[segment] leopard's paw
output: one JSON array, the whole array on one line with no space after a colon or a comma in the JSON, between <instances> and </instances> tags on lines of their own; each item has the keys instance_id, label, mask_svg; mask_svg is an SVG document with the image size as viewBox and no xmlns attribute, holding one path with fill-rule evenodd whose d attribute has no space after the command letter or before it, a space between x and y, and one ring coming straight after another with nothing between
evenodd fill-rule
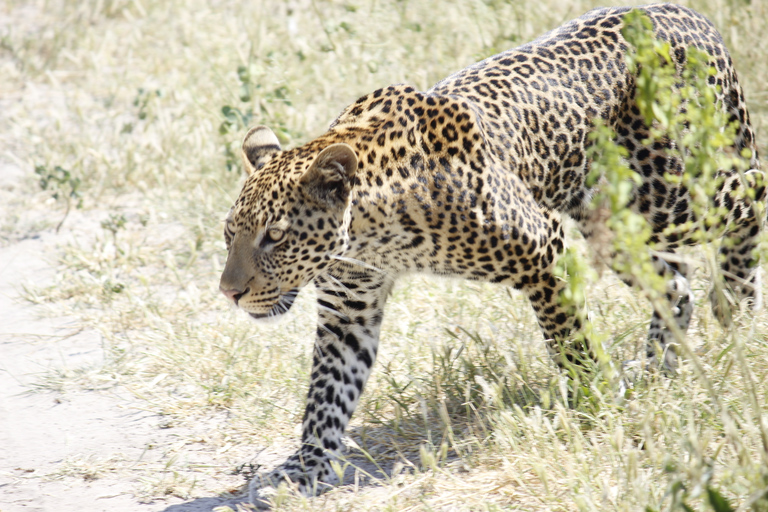
<instances>
[{"instance_id":1,"label":"leopard's paw","mask_svg":"<svg viewBox=\"0 0 768 512\"><path fill-rule=\"evenodd\" d=\"M280 485L287 485L293 488L298 493L305 496L315 496L338 484L339 478L333 470L328 458L311 457L295 455L269 473L255 475L249 483L249 498L252 504L261 509L269 508L271 500Z\"/></svg>"}]
</instances>

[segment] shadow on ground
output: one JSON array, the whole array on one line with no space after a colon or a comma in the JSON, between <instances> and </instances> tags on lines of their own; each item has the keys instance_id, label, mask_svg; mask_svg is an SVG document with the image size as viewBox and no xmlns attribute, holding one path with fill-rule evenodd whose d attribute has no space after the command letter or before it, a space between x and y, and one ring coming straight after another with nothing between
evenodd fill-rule
<instances>
[{"instance_id":1,"label":"shadow on ground","mask_svg":"<svg viewBox=\"0 0 768 512\"><path fill-rule=\"evenodd\" d=\"M341 466L346 466L343 482L339 487L345 487L351 492L359 492L369 488L379 487L395 474L411 471L419 465L419 447L430 440L429 432L408 429L408 433L400 433L386 426L372 427L367 426L351 428L347 433L347 437L352 441L352 445L360 446L371 458L373 462L358 448L347 447ZM177 504L165 508L162 512L196 512L209 511L216 507L227 506L236 511L238 503L244 505L248 503L247 491L243 487L243 495L236 498L210 497L198 498L185 503ZM259 455L249 462L257 468L258 473L268 472L282 461L264 460ZM291 454L287 451L283 459ZM272 456L265 459L274 459Z\"/></svg>"}]
</instances>

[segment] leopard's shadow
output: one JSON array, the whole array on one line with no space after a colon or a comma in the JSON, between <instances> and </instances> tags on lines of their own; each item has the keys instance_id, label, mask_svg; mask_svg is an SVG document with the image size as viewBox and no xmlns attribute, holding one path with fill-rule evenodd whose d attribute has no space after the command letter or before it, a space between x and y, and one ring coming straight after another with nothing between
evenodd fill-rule
<instances>
[{"instance_id":1,"label":"leopard's shadow","mask_svg":"<svg viewBox=\"0 0 768 512\"><path fill-rule=\"evenodd\" d=\"M346 435L350 442L340 463L345 469L343 482L339 487L342 492L354 492L358 489L381 485L397 474L412 471L420 465L420 447L425 446L440 445L441 439L437 431L429 432L416 426L396 431L390 427L365 425L349 428ZM247 493L243 489L243 494L237 497L202 497L184 503L168 506L162 512L207 512L216 507L227 506L237 511L237 505L248 503ZM257 456L251 463L258 464L262 463ZM270 466L266 464L259 471L270 470ZM449 460L455 457L449 456Z\"/></svg>"}]
</instances>

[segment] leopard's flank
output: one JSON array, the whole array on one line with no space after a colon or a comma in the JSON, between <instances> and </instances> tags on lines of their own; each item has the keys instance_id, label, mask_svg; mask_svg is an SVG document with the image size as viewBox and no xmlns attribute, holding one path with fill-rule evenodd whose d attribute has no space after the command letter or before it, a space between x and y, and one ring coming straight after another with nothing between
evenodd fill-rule
<instances>
[{"instance_id":1,"label":"leopard's flank","mask_svg":"<svg viewBox=\"0 0 768 512\"><path fill-rule=\"evenodd\" d=\"M220 284L223 294L256 319L286 313L302 287L312 282L317 289L318 323L300 450L270 474L252 479L251 500L259 502L259 488L288 478L307 494L337 479L330 462L341 448L341 440L375 362L386 299L397 276L414 271L506 284L528 296L551 352L560 365L578 363L578 353L589 354L588 341L573 342L581 327L577 316L559 300L566 283L555 277L556 265L564 250L564 217L571 217L588 240L600 231L602 220L589 205L596 190L587 186L589 134L598 118L616 132L615 142L628 150L627 164L641 176L628 207L645 217L653 229L654 270L666 278L677 327L686 332L694 300L682 265L666 257L690 239L666 235L668 226L693 220L691 199L685 187L665 179L665 174L680 175L683 165L664 140L648 144L650 132L635 102L635 75L628 70L625 57L629 47L621 32L627 8L596 9L524 46L496 55L449 76L424 93L406 85L392 85L362 97L343 111L326 133L300 147L283 151L271 130L258 126L247 133L242 147L248 178L226 221L225 236L229 253ZM706 51L712 57L717 104L731 121L738 121L733 154L751 153L751 172L758 173L757 149L744 98L731 58L714 26L700 14L679 5L661 4L641 7L653 23L655 36L671 45L670 56L684 55L689 46ZM743 191L745 176L732 169L722 169L722 185L713 201L729 209L721 266L726 286L741 300L759 307L758 270L752 251L764 223ZM652 364L673 370L675 363L671 332L656 311L651 322L647 355Z\"/></svg>"}]
</instances>

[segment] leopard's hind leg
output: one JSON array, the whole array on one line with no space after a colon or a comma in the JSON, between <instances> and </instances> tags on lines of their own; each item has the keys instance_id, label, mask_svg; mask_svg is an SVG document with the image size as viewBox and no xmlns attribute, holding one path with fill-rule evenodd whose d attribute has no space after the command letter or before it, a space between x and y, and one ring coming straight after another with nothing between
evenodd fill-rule
<instances>
[{"instance_id":1,"label":"leopard's hind leg","mask_svg":"<svg viewBox=\"0 0 768 512\"><path fill-rule=\"evenodd\" d=\"M730 325L733 313L743 305L756 312L762 305L759 261L756 251L760 235L765 226L765 187L763 173L753 169L742 175L735 172L725 178L720 191L715 199L715 206L724 206L728 211L726 234L721 240L718 257L720 279L714 279L710 297L713 313L720 323L726 327ZM744 192L751 189L750 195Z\"/></svg>"},{"instance_id":2,"label":"leopard's hind leg","mask_svg":"<svg viewBox=\"0 0 768 512\"><path fill-rule=\"evenodd\" d=\"M750 153L750 170L744 173L732 170L722 173L722 183L714 200L715 206L727 210L726 229L719 252L719 264L722 278L714 280L710 296L713 312L723 326L730 325L732 312L744 303L753 310L758 310L762 304L759 263L756 250L760 235L765 228L766 218L766 182L764 173L760 171L759 155L744 98L743 92L734 73L727 75L723 85L722 101L731 122L738 122L738 127L733 146L733 153L743 155L746 150Z\"/></svg>"},{"instance_id":3,"label":"leopard's hind leg","mask_svg":"<svg viewBox=\"0 0 768 512\"><path fill-rule=\"evenodd\" d=\"M650 368L657 368L665 372L674 372L677 367L677 336L684 336L688 329L692 315L694 302L694 296L687 277L687 265L678 261L666 260L661 254L654 254L651 258L656 272L665 278L666 284L665 298L659 304L655 304L646 344L646 359ZM671 317L669 322L664 317Z\"/></svg>"},{"instance_id":4,"label":"leopard's hind leg","mask_svg":"<svg viewBox=\"0 0 768 512\"><path fill-rule=\"evenodd\" d=\"M676 346L678 341L677 336L686 334L691 320L694 302L694 296L687 276L688 272L687 265L672 252L661 252L651 251L650 259L654 273L662 277L665 283L664 296L659 300L652 301L654 308L646 344L647 367L673 373L677 366ZM604 215L598 210L586 207L572 214L583 235L599 257L605 258L610 266L614 265L617 254L611 234L606 232ZM618 271L618 275L628 285L637 289L644 288L638 276L629 272ZM632 362L631 366L635 366L638 362Z\"/></svg>"}]
</instances>

